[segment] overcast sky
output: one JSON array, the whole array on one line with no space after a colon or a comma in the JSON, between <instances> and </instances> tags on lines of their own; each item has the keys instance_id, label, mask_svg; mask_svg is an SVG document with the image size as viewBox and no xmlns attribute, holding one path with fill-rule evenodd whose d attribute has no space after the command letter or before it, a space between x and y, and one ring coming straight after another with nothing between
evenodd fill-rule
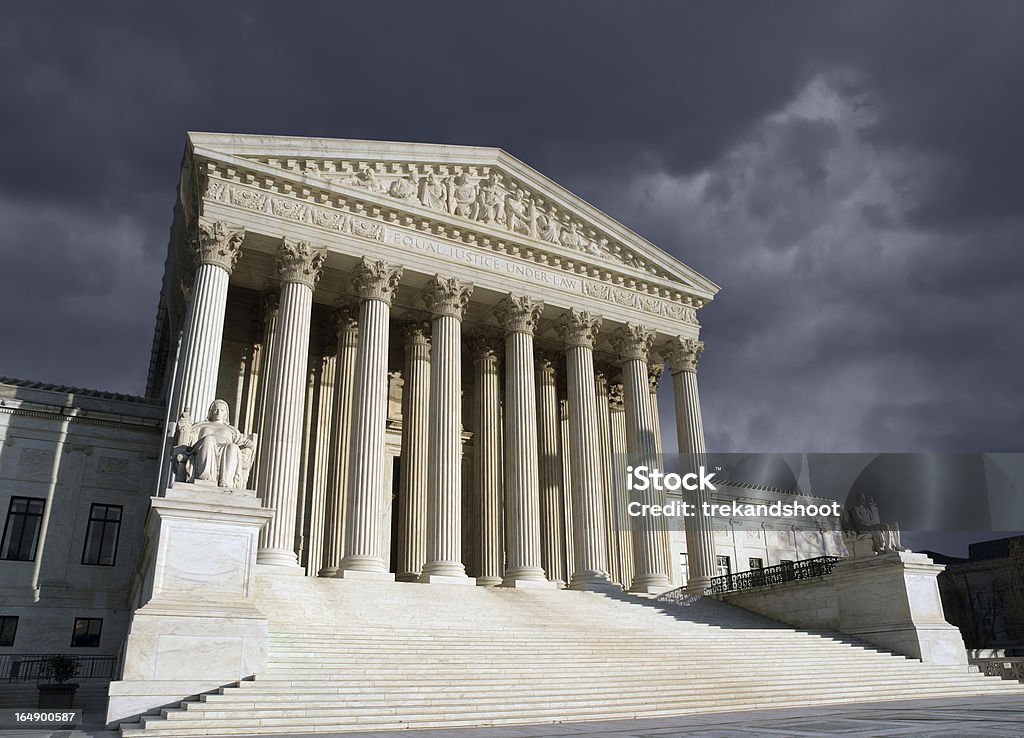
<instances>
[{"instance_id":1,"label":"overcast sky","mask_svg":"<svg viewBox=\"0 0 1024 738\"><path fill-rule=\"evenodd\" d=\"M385 139L503 147L723 286L717 300L700 313L706 348L699 375L709 447L724 450L845 451L1024 451L1022 392L1024 289L1024 2L952 2L520 2L412 2L22 3L5 7L0 28L0 138L0 374L140 394L143 390L180 159L188 130Z\"/></svg>"}]
</instances>

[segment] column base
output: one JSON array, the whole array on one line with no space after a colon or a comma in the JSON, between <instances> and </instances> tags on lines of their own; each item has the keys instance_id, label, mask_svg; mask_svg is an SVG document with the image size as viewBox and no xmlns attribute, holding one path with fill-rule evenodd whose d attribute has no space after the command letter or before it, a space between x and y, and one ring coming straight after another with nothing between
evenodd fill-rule
<instances>
[{"instance_id":1,"label":"column base","mask_svg":"<svg viewBox=\"0 0 1024 738\"><path fill-rule=\"evenodd\" d=\"M424 565L420 576L419 581L423 582L427 576L433 576L459 578L467 578L464 565L460 562L456 561L434 561Z\"/></svg>"},{"instance_id":2,"label":"column base","mask_svg":"<svg viewBox=\"0 0 1024 738\"><path fill-rule=\"evenodd\" d=\"M458 576L431 574L424 573L419 578L419 583L432 584L445 584L456 585L477 586L477 579L464 575Z\"/></svg>"},{"instance_id":3,"label":"column base","mask_svg":"<svg viewBox=\"0 0 1024 738\"><path fill-rule=\"evenodd\" d=\"M690 579L685 586L685 590L688 594L703 595L710 583L710 578L702 578L704 577Z\"/></svg>"},{"instance_id":4,"label":"column base","mask_svg":"<svg viewBox=\"0 0 1024 738\"><path fill-rule=\"evenodd\" d=\"M379 557L363 555L348 555L343 557L337 568L338 572L334 576L340 576L341 571L355 571L388 573L388 569L383 559Z\"/></svg>"},{"instance_id":5,"label":"column base","mask_svg":"<svg viewBox=\"0 0 1024 738\"><path fill-rule=\"evenodd\" d=\"M416 572L407 572L403 573L397 574L395 576L396 581L405 582L414 582L414 583L419 581L420 573Z\"/></svg>"},{"instance_id":6,"label":"column base","mask_svg":"<svg viewBox=\"0 0 1024 738\"><path fill-rule=\"evenodd\" d=\"M527 589L546 589L555 590L559 589L558 582L549 581L545 579L525 579L507 578L502 581L501 586L506 588Z\"/></svg>"},{"instance_id":7,"label":"column base","mask_svg":"<svg viewBox=\"0 0 1024 738\"><path fill-rule=\"evenodd\" d=\"M674 588L669 579L663 575L653 575L639 576L634 578L629 591L633 593L654 594L661 594Z\"/></svg>"},{"instance_id":8,"label":"column base","mask_svg":"<svg viewBox=\"0 0 1024 738\"><path fill-rule=\"evenodd\" d=\"M335 567L325 567L321 568L317 574L318 577L329 578L336 577L339 571L339 567Z\"/></svg>"},{"instance_id":9,"label":"column base","mask_svg":"<svg viewBox=\"0 0 1024 738\"><path fill-rule=\"evenodd\" d=\"M262 565L300 568L297 557L294 551L283 549L260 548L257 552L256 563Z\"/></svg>"},{"instance_id":10,"label":"column base","mask_svg":"<svg viewBox=\"0 0 1024 738\"><path fill-rule=\"evenodd\" d=\"M485 576L483 577L477 577L476 582L478 586L497 586L501 585L502 581L501 577L491 577Z\"/></svg>"},{"instance_id":11,"label":"column base","mask_svg":"<svg viewBox=\"0 0 1024 738\"><path fill-rule=\"evenodd\" d=\"M334 578L342 579L370 581L395 581L395 576L393 573L384 571L369 571L357 569L350 569L340 568Z\"/></svg>"}]
</instances>

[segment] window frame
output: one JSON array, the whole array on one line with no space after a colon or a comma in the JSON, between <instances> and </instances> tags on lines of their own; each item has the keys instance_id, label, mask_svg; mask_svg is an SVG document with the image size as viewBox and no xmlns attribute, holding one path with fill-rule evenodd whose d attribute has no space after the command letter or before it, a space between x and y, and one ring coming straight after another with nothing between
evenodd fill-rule
<instances>
[{"instance_id":1,"label":"window frame","mask_svg":"<svg viewBox=\"0 0 1024 738\"><path fill-rule=\"evenodd\" d=\"M0 647L14 647L18 628L20 621L20 616L14 615L0 615ZM13 621L13 625L10 642L5 642L3 636L6 626Z\"/></svg>"},{"instance_id":2,"label":"window frame","mask_svg":"<svg viewBox=\"0 0 1024 738\"><path fill-rule=\"evenodd\" d=\"M99 648L101 643L103 623L103 618L91 617L76 617L74 621L70 646L74 648ZM79 622L98 623L95 644L79 644L75 642ZM89 630L92 626L86 626L87 630L85 635L90 635Z\"/></svg>"},{"instance_id":3,"label":"window frame","mask_svg":"<svg viewBox=\"0 0 1024 738\"><path fill-rule=\"evenodd\" d=\"M81 561L81 565L111 567L116 566L120 534L124 511L124 506L106 503L99 503L95 502L91 504L83 546ZM113 537L113 546L111 562L107 563L100 561L86 561L86 556L90 548L91 534L93 530L93 523L99 523L102 530L98 552L102 552L102 544L106 534L107 526L113 524L115 527ZM116 521L105 518L95 518L95 512L98 507L118 510L118 517Z\"/></svg>"},{"instance_id":4,"label":"window frame","mask_svg":"<svg viewBox=\"0 0 1024 738\"><path fill-rule=\"evenodd\" d=\"M18 496L12 496L9 502L3 534L0 538L0 561L34 562L38 553L39 538L42 527L42 522L46 512L46 498ZM7 551L10 546L9 533L11 533L12 516L35 519L37 523L33 535L33 541L31 554L30 558L16 558L7 556ZM19 500L29 503L28 508L34 503L41 503L42 506L38 514L31 512L30 508L23 512L16 512L12 509ZM23 542L25 529L23 526L19 539L19 545Z\"/></svg>"}]
</instances>

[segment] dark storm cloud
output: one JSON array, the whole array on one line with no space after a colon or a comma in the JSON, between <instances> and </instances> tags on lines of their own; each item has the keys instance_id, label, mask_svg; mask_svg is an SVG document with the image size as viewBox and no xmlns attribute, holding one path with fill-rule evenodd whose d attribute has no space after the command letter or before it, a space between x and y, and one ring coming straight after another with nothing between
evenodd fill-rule
<instances>
[{"instance_id":1,"label":"dark storm cloud","mask_svg":"<svg viewBox=\"0 0 1024 738\"><path fill-rule=\"evenodd\" d=\"M848 450L859 448L1018 449L1024 444L1018 368L1022 362L1021 300L1024 98L1015 92L1024 60L1019 2L608 3L324 3L26 4L7 10L0 32L0 131L6 144L0 179L0 373L133 392L142 391L175 183L186 129L499 145L591 201L726 287L702 315L708 348L701 370L709 443L719 447ZM837 113L793 106L819 87L842 102Z\"/></svg>"}]
</instances>

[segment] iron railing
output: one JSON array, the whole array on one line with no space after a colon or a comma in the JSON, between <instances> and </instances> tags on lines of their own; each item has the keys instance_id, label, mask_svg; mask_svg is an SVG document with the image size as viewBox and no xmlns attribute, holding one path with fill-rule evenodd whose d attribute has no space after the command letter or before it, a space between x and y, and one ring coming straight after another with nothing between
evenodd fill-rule
<instances>
[{"instance_id":1,"label":"iron railing","mask_svg":"<svg viewBox=\"0 0 1024 738\"><path fill-rule=\"evenodd\" d=\"M59 654L0 654L0 681L15 682L38 682L52 678L51 658ZM70 681L114 679L117 656L83 655L74 654L70 656L77 662L77 671Z\"/></svg>"},{"instance_id":2,"label":"iron railing","mask_svg":"<svg viewBox=\"0 0 1024 738\"><path fill-rule=\"evenodd\" d=\"M970 664L977 666L982 673L988 676L997 676L1003 679L1024 682L1024 657L1004 657L1002 658L972 658L968 660Z\"/></svg>"},{"instance_id":3,"label":"iron railing","mask_svg":"<svg viewBox=\"0 0 1024 738\"><path fill-rule=\"evenodd\" d=\"M705 591L706 594L719 594L749 589L764 586L770 586L787 582L813 578L830 574L843 557L823 556L734 574L729 574L713 578Z\"/></svg>"}]
</instances>

